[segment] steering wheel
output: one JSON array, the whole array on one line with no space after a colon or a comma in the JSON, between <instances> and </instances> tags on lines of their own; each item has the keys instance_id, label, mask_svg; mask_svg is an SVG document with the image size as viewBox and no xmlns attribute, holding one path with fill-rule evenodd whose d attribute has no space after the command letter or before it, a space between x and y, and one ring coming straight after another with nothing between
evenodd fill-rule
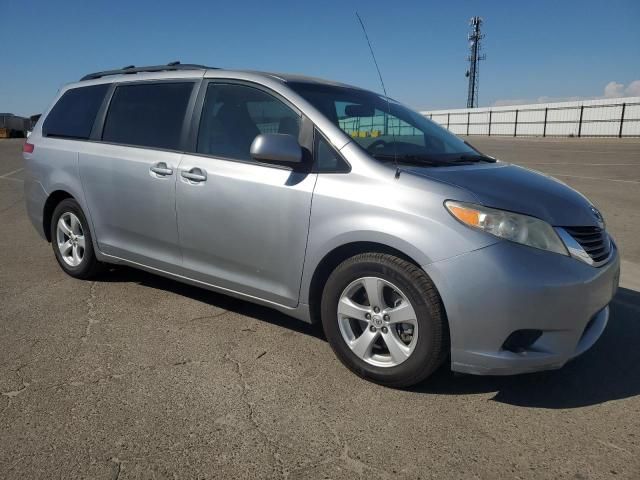
<instances>
[{"instance_id":1,"label":"steering wheel","mask_svg":"<svg viewBox=\"0 0 640 480\"><path fill-rule=\"evenodd\" d=\"M376 149L380 148L380 147L384 148L389 143L384 140L380 139L378 139L370 144L367 150Z\"/></svg>"}]
</instances>

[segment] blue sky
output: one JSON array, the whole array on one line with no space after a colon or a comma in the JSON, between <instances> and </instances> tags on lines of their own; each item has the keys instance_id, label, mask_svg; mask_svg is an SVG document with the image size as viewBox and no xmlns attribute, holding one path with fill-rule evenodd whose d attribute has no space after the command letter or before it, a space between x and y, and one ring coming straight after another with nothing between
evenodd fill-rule
<instances>
[{"instance_id":1,"label":"blue sky","mask_svg":"<svg viewBox=\"0 0 640 480\"><path fill-rule=\"evenodd\" d=\"M2 60L0 70L0 110L26 115L43 111L62 84L77 80L85 73L132 64L146 65L178 60L224 67L300 73L334 79L380 91L378 79L354 11L359 12L368 29L390 95L416 109L465 107L466 100L466 67L468 18L477 14L484 18L486 61L481 63L479 105L540 100L604 96L607 84L607 96L640 94L640 0L526 1L429 1L349 0L316 2L163 0L141 1L1 0L0 33L2 40Z\"/></svg>"}]
</instances>

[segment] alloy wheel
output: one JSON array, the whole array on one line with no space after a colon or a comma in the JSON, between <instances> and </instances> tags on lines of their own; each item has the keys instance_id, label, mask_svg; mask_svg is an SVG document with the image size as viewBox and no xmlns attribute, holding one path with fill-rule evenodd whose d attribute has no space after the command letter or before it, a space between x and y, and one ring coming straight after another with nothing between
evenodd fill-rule
<instances>
[{"instance_id":1,"label":"alloy wheel","mask_svg":"<svg viewBox=\"0 0 640 480\"><path fill-rule=\"evenodd\" d=\"M85 252L85 239L83 227L78 217L73 212L65 212L60 217L57 223L56 234L56 239L59 252L64 262L71 267L77 267L82 262Z\"/></svg>"},{"instance_id":2,"label":"alloy wheel","mask_svg":"<svg viewBox=\"0 0 640 480\"><path fill-rule=\"evenodd\" d=\"M407 297L400 289L388 281L378 277L362 277L350 283L343 291L338 302L337 317L340 331L344 340L354 354L367 363L381 367L394 367L406 361L414 351L418 336L418 323L415 311Z\"/></svg>"}]
</instances>

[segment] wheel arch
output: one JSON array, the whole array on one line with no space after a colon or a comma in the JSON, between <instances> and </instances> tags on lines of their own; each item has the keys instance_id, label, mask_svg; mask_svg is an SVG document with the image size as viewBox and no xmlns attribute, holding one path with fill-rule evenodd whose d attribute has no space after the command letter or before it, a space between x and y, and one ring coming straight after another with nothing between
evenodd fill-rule
<instances>
[{"instance_id":1,"label":"wheel arch","mask_svg":"<svg viewBox=\"0 0 640 480\"><path fill-rule=\"evenodd\" d=\"M310 319L312 323L320 323L320 307L322 295L326 281L333 270L341 263L345 260L353 256L363 253L383 253L393 255L409 262L421 269L420 263L410 256L396 248L383 243L368 241L354 241L336 247L327 253L323 257L316 266L310 281L308 293Z\"/></svg>"},{"instance_id":2,"label":"wheel arch","mask_svg":"<svg viewBox=\"0 0 640 480\"><path fill-rule=\"evenodd\" d=\"M59 203L65 199L70 198L77 201L73 195L64 190L55 190L48 196L43 208L43 230L47 241L51 242L51 222L54 210Z\"/></svg>"}]
</instances>

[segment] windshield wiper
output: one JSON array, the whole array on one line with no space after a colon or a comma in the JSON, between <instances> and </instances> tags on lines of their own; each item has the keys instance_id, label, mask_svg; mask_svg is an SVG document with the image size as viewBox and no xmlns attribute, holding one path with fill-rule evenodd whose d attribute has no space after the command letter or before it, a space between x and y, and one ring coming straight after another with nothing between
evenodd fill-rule
<instances>
[{"instance_id":1,"label":"windshield wiper","mask_svg":"<svg viewBox=\"0 0 640 480\"><path fill-rule=\"evenodd\" d=\"M496 159L487 156L482 154L464 154L457 157L451 161L455 163L470 162L478 162L495 163Z\"/></svg>"},{"instance_id":2,"label":"windshield wiper","mask_svg":"<svg viewBox=\"0 0 640 480\"><path fill-rule=\"evenodd\" d=\"M419 166L447 166L458 165L462 162L453 162L445 160L440 160L418 155L403 155L397 156L389 154L374 153L376 154L370 154L375 158L385 162L396 162L400 164L407 164Z\"/></svg>"}]
</instances>

